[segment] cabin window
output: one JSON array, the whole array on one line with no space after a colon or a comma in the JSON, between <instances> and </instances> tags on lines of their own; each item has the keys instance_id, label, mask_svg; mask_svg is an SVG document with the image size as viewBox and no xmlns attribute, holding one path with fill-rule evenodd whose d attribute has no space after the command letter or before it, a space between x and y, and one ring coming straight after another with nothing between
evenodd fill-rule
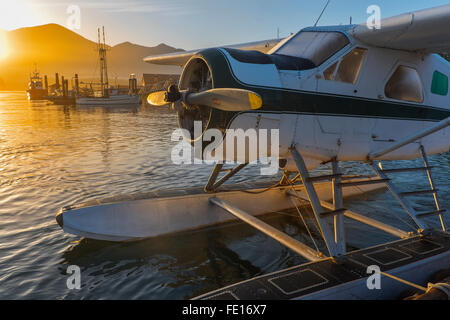
<instances>
[{"instance_id":1,"label":"cabin window","mask_svg":"<svg viewBox=\"0 0 450 320\"><path fill-rule=\"evenodd\" d=\"M365 57L367 53L367 49L363 48L354 48L351 52L344 56L339 66L339 68L336 74L335 80L348 83L355 84L359 76Z\"/></svg>"},{"instance_id":2,"label":"cabin window","mask_svg":"<svg viewBox=\"0 0 450 320\"><path fill-rule=\"evenodd\" d=\"M385 93L386 97L394 99L422 103L424 98L423 93L422 84L418 73L414 68L401 65L396 70L392 75L385 87Z\"/></svg>"},{"instance_id":3,"label":"cabin window","mask_svg":"<svg viewBox=\"0 0 450 320\"><path fill-rule=\"evenodd\" d=\"M349 44L348 38L343 34L339 32L314 32L302 31L296 35L285 44L278 49L275 53L277 54L291 56L311 60L317 67L325 61L348 44Z\"/></svg>"},{"instance_id":4,"label":"cabin window","mask_svg":"<svg viewBox=\"0 0 450 320\"><path fill-rule=\"evenodd\" d=\"M324 79L327 80L333 80L333 77L338 64L337 62L335 63L324 71Z\"/></svg>"},{"instance_id":5,"label":"cabin window","mask_svg":"<svg viewBox=\"0 0 450 320\"><path fill-rule=\"evenodd\" d=\"M448 77L444 74L441 73L437 71L435 71L433 75L432 83L431 88L431 92L434 94L445 96L448 94Z\"/></svg>"}]
</instances>

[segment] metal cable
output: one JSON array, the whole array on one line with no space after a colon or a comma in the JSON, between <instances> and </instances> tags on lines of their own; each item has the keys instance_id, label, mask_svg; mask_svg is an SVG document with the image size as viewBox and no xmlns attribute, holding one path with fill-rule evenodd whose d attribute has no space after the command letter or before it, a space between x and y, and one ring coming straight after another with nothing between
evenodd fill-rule
<instances>
[{"instance_id":1,"label":"metal cable","mask_svg":"<svg viewBox=\"0 0 450 320\"><path fill-rule=\"evenodd\" d=\"M309 227L308 227L304 218L301 212L296 204L290 196L290 198L291 202L293 203L306 228L307 231L317 251L320 252L320 251L310 231ZM300 199L300 198L297 193L297 192L294 187L294 185L290 179L287 179L287 180L291 187L297 198ZM321 229L317 227L318 226L314 224L318 230L320 234L324 237Z\"/></svg>"},{"instance_id":2,"label":"metal cable","mask_svg":"<svg viewBox=\"0 0 450 320\"><path fill-rule=\"evenodd\" d=\"M323 238L325 239L323 234L322 230L318 224L319 223L315 220L317 219L313 219L313 223L316 228ZM290 185L294 192L296 197L299 199L302 199L298 194L294 187L294 184L289 180L288 180L290 184Z\"/></svg>"},{"instance_id":3,"label":"metal cable","mask_svg":"<svg viewBox=\"0 0 450 320\"><path fill-rule=\"evenodd\" d=\"M381 204L381 206L385 211L390 212L394 214L394 217L398 218L398 219L409 227L414 231L417 231L417 228L413 226L413 225L409 223L405 220L400 217L394 210L391 210L387 209L387 207L380 202ZM360 194L366 193L357 185L353 187L355 187L362 193Z\"/></svg>"},{"instance_id":4,"label":"metal cable","mask_svg":"<svg viewBox=\"0 0 450 320\"><path fill-rule=\"evenodd\" d=\"M297 210L298 213L305 226L306 229L315 247L317 252L321 252L320 251L310 231L302 214L298 207L295 203L291 197L290 198L291 202L292 202Z\"/></svg>"}]
</instances>

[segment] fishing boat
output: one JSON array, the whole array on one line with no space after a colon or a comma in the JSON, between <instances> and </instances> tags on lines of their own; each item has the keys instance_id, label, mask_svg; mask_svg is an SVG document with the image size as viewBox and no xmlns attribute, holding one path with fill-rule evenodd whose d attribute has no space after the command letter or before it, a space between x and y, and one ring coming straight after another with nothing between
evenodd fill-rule
<instances>
[{"instance_id":1,"label":"fishing boat","mask_svg":"<svg viewBox=\"0 0 450 320\"><path fill-rule=\"evenodd\" d=\"M36 63L35 65L35 69L31 75L30 76L30 80L27 91L28 99L31 100L41 100L46 98L48 92L46 88L44 88L42 79L38 70L37 71Z\"/></svg>"},{"instance_id":2,"label":"fishing boat","mask_svg":"<svg viewBox=\"0 0 450 320\"><path fill-rule=\"evenodd\" d=\"M137 83L134 75L132 74L130 78L130 86L128 92L124 93L120 89L109 86L106 55L107 49L105 38L104 26L102 30L103 36L103 42L101 41L100 34L100 29L98 29L98 47L100 66L100 90L96 92L91 96L77 96L76 101L76 105L89 105L93 106L97 105L101 106L116 105L140 105L140 96L137 91Z\"/></svg>"},{"instance_id":3,"label":"fishing boat","mask_svg":"<svg viewBox=\"0 0 450 320\"><path fill-rule=\"evenodd\" d=\"M140 96L137 94L115 94L113 93L106 96L94 97L80 97L76 99L76 104L79 105L127 105L129 104L134 105L138 105L140 102ZM107 90L110 91L115 92L115 90Z\"/></svg>"}]
</instances>

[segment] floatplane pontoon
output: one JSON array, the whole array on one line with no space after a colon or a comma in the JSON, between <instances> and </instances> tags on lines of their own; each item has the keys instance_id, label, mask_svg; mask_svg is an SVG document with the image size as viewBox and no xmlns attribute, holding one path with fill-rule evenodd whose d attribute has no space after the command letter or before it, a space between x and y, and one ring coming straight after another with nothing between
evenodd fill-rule
<instances>
[{"instance_id":1,"label":"floatplane pontoon","mask_svg":"<svg viewBox=\"0 0 450 320\"><path fill-rule=\"evenodd\" d=\"M276 44L270 41L149 57L144 60L150 63L184 65L178 87L172 86L169 91L149 94L148 100L151 105L160 106L171 104L178 114L179 126L191 135L185 138L193 144L210 128L220 129L224 136L223 145L230 139L225 129L279 129L278 159L284 176L275 186L246 183L239 187L223 185L226 181L241 170L249 161L247 151L243 160L234 156L223 160L242 162L231 169L225 169L222 163L217 164L204 188L162 191L66 207L59 212L56 219L64 231L84 237L114 241L128 241L199 228L239 219L259 230L311 262L245 281L199 297L203 299L350 299L395 298L411 285L422 289L436 272L450 269L450 236L446 229L444 216L447 211L440 206L427 155L449 151L449 95L448 91L449 63L435 53L450 50L450 4L382 20L381 29L371 30L365 25L307 28ZM386 186L416 224L415 232L407 232L365 215L346 209L343 202L345 197ZM306 204L311 204L315 223L327 248L321 252L304 244L258 219L258 215ZM347 252L345 237L345 219L351 219L396 236L400 240L357 251ZM397 172L425 172L431 185L428 190L401 192L391 178ZM374 171L376 177L362 178L343 176L339 168L339 161L358 161L368 163ZM429 194L436 208L426 212L418 212L408 197L415 194ZM423 157L424 166L412 168L385 168L380 161L411 159ZM370 290L367 286L367 268L374 265L381 269L381 290ZM329 175L311 176L310 170L325 162L332 163ZM194 121L202 121L203 126L199 135L194 132ZM440 221L440 230L432 229L429 221L434 218Z\"/></svg>"}]
</instances>

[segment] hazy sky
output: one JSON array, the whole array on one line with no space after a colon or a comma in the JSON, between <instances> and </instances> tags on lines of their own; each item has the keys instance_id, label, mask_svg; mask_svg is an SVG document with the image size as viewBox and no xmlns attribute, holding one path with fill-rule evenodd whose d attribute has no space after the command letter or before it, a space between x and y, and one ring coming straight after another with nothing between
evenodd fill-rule
<instances>
[{"instance_id":1,"label":"hazy sky","mask_svg":"<svg viewBox=\"0 0 450 320\"><path fill-rule=\"evenodd\" d=\"M95 40L98 26L104 25L107 33L107 42L112 45L127 41L143 45L153 46L162 42L179 48L190 49L275 38L279 27L281 37L315 23L324 5L326 0L194 0L92 0L0 0L0 28L9 30L21 27L54 22L66 26L71 15L67 11L71 4L80 7L80 29L75 31L91 40ZM351 15L355 24L365 22L368 16L366 10L369 5L378 5L381 9L382 18L410 11L447 4L449 0L332 0L318 25L348 24Z\"/></svg>"}]
</instances>

